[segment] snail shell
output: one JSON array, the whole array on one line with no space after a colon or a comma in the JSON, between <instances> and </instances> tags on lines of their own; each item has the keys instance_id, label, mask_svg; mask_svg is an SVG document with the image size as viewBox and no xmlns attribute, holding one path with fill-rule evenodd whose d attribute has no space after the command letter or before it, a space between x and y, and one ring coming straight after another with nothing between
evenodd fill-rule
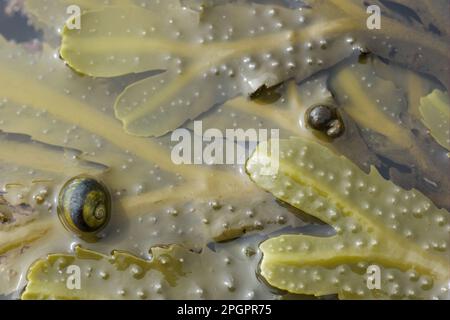
<instances>
[{"instance_id":1,"label":"snail shell","mask_svg":"<svg viewBox=\"0 0 450 320\"><path fill-rule=\"evenodd\" d=\"M337 111L335 107L323 104L319 104L311 107L306 111L305 115L308 126L315 130L319 131L323 133L330 138L336 138L343 134L344 130L345 130L343 121Z\"/></svg>"},{"instance_id":2,"label":"snail shell","mask_svg":"<svg viewBox=\"0 0 450 320\"><path fill-rule=\"evenodd\" d=\"M73 232L80 235L87 234L95 234L106 226L111 216L111 196L105 185L93 178L86 176L79 176L71 179L65 183L59 194L57 211L60 219L64 226Z\"/></svg>"}]
</instances>

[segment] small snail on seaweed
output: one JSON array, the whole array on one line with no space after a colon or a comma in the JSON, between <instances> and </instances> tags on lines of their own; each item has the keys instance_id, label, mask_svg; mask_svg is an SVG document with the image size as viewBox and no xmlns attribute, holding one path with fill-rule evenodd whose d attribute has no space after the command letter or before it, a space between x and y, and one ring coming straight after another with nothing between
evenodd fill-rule
<instances>
[{"instance_id":1,"label":"small snail on seaweed","mask_svg":"<svg viewBox=\"0 0 450 320\"><path fill-rule=\"evenodd\" d=\"M323 104L311 106L306 112L305 115L307 124L312 128L323 133L328 137L333 139L338 137L342 135L345 129L344 124L342 119L338 113L335 107L329 105Z\"/></svg>"},{"instance_id":2,"label":"small snail on seaweed","mask_svg":"<svg viewBox=\"0 0 450 320\"><path fill-rule=\"evenodd\" d=\"M109 192L104 184L89 176L77 176L66 182L59 193L57 210L59 218L65 227L79 236L88 240L92 240L96 234L106 226L111 216L111 197Z\"/></svg>"}]
</instances>

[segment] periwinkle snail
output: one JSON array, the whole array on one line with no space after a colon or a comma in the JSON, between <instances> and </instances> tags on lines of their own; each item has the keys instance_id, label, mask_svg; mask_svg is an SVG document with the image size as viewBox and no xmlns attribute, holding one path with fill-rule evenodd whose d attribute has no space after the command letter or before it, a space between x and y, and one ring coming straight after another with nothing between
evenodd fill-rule
<instances>
[{"instance_id":1,"label":"periwinkle snail","mask_svg":"<svg viewBox=\"0 0 450 320\"><path fill-rule=\"evenodd\" d=\"M93 178L88 176L77 176L66 182L59 193L57 210L59 218L65 227L69 230L83 238L90 238L104 228L109 221L111 214L111 197L109 192L105 185Z\"/></svg>"},{"instance_id":2,"label":"periwinkle snail","mask_svg":"<svg viewBox=\"0 0 450 320\"><path fill-rule=\"evenodd\" d=\"M321 104L310 107L305 114L307 124L312 128L321 132L331 138L336 138L340 136L344 131L344 124L335 107Z\"/></svg>"}]
</instances>

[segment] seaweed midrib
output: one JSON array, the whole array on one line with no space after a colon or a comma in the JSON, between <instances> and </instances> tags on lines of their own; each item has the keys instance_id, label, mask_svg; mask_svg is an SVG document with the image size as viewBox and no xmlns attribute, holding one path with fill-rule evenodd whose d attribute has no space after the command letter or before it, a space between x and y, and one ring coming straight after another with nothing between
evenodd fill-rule
<instances>
[{"instance_id":1,"label":"seaweed midrib","mask_svg":"<svg viewBox=\"0 0 450 320\"><path fill-rule=\"evenodd\" d=\"M374 219L362 216L356 213L360 210L352 206L346 206L339 201L334 200L333 193L328 191L326 187L319 183L311 181L309 178L305 178L308 173L302 175L301 179L292 166L281 160L280 167L286 168L283 171L291 178L298 183L302 185L307 185L311 187L315 193L327 199L331 202L335 204L338 209L346 216L352 216L360 225L364 226L371 225L374 229L373 234L379 239L383 239L384 243L389 242L389 246L386 246L386 250L380 255L369 254L368 256L375 258L384 256L388 262L390 260L395 263L397 259L402 258L398 262L402 265L410 265L413 269L419 267L428 273L444 278L448 277L449 264L445 260L440 257L423 250L415 243L409 242L385 227L381 226L379 222ZM422 258L416 262L410 258L405 260L403 258L412 256L408 254L398 258L394 253L398 251L405 252L415 252L414 256ZM429 268L433 265L438 266L438 268ZM357 214L352 214L353 211Z\"/></svg>"}]
</instances>

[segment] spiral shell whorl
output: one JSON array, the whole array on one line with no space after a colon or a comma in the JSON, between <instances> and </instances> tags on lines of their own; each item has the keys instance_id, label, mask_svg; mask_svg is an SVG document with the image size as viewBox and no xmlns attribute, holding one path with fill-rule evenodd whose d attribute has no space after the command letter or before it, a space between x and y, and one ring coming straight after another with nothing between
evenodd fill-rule
<instances>
[{"instance_id":1,"label":"spiral shell whorl","mask_svg":"<svg viewBox=\"0 0 450 320\"><path fill-rule=\"evenodd\" d=\"M111 200L110 195L106 187L98 181L92 178L85 176L81 176L70 179L62 188L58 199L58 215L64 225L70 230L78 234L89 233L96 233L106 226L110 218L111 204Z\"/></svg>"}]
</instances>

